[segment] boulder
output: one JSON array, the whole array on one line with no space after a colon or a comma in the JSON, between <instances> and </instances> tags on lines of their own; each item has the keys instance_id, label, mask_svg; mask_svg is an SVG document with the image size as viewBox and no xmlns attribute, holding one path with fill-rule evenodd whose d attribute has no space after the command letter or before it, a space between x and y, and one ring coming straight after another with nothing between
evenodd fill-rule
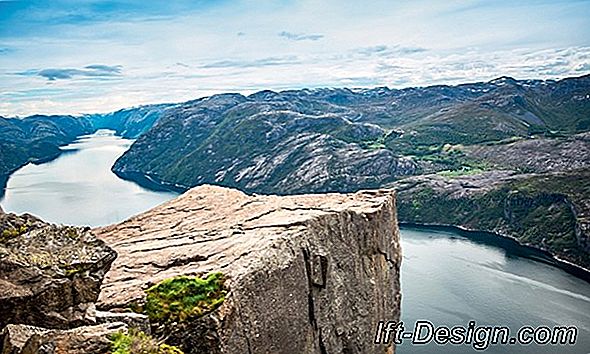
<instances>
[{"instance_id":1,"label":"boulder","mask_svg":"<svg viewBox=\"0 0 590 354\"><path fill-rule=\"evenodd\" d=\"M47 328L64 329L95 323L95 303L98 297L103 277L116 257L116 253L102 241L98 239L86 228L51 225L29 215L0 214L0 329L9 324L28 324Z\"/></svg>"},{"instance_id":2,"label":"boulder","mask_svg":"<svg viewBox=\"0 0 590 354\"><path fill-rule=\"evenodd\" d=\"M16 325L10 324L4 328L0 334L0 342L2 345L2 349L1 354L20 354L27 341L35 334L41 334L49 331L48 329L27 325Z\"/></svg>"},{"instance_id":3,"label":"boulder","mask_svg":"<svg viewBox=\"0 0 590 354\"><path fill-rule=\"evenodd\" d=\"M96 229L95 233L117 251L119 256L105 278L97 306L101 309L124 309L145 301L146 289L162 281L179 275L196 276L219 272L223 273L228 292L224 302L213 311L201 316L171 323L151 323L157 335L164 334L169 344L176 345L188 353L391 353L394 347L374 344L375 331L380 320L399 320L400 293L399 276L401 258L394 192L390 190L357 192L352 194L332 194L284 196L248 195L232 189L206 185L192 189L178 198L119 224Z\"/></svg>"},{"instance_id":4,"label":"boulder","mask_svg":"<svg viewBox=\"0 0 590 354\"><path fill-rule=\"evenodd\" d=\"M123 323L111 323L91 326L84 326L68 330L48 330L33 334L27 341L20 354L59 354L63 353L74 354L99 354L110 353L112 346L111 336L118 332L127 332L127 326Z\"/></svg>"}]
</instances>

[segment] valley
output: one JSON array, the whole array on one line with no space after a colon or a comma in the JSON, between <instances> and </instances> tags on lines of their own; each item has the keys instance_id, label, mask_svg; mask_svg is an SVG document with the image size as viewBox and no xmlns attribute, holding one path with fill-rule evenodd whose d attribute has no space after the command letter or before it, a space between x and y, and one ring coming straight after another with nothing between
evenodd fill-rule
<instances>
[{"instance_id":1,"label":"valley","mask_svg":"<svg viewBox=\"0 0 590 354\"><path fill-rule=\"evenodd\" d=\"M371 89L307 89L276 92L267 90L248 95L221 94L176 104L149 105L105 114L90 114L78 117L50 117L34 116L21 119L1 119L0 133L2 177L4 182L12 172L28 162L37 163L59 156L59 146L98 129L112 129L120 136L137 140L113 163L112 170L119 177L131 180L149 188L182 192L204 183L236 188L249 193L282 195L321 192L345 192L384 187L399 189L400 220L407 223L451 225L509 236L589 270L590 216L588 176L590 160L590 75L561 80L519 80L503 77L491 81L450 86L443 85L395 90L383 87Z\"/></svg>"}]
</instances>

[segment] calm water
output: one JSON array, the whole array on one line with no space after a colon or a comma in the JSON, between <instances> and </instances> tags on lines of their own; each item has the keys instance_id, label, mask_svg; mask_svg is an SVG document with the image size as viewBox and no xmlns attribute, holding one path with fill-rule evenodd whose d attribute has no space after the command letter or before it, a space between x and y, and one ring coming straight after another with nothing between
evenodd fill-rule
<instances>
[{"instance_id":1,"label":"calm water","mask_svg":"<svg viewBox=\"0 0 590 354\"><path fill-rule=\"evenodd\" d=\"M467 325L470 320L475 320L477 325L508 326L514 334L523 325L539 326L574 325L579 329L577 344L573 347L531 346L516 347L506 346L490 346L485 353L590 353L590 283L575 277L556 267L519 256L531 252L521 247L501 248L494 244L494 238L486 237L477 241L454 232L431 229L402 228L403 261L402 266L402 319L407 327L413 327L416 320L426 319L437 325ZM476 353L470 346L416 346L402 344L397 353Z\"/></svg>"},{"instance_id":2,"label":"calm water","mask_svg":"<svg viewBox=\"0 0 590 354\"><path fill-rule=\"evenodd\" d=\"M112 131L102 130L94 134L83 137L76 142L61 148L67 152L51 162L40 165L30 164L20 169L10 177L4 197L0 200L0 204L6 212L22 213L27 212L50 222L68 224L98 226L122 221L130 216L146 210L174 197L174 193L150 191L131 182L122 180L112 173L110 169L116 159L128 149L132 141L114 136Z\"/></svg>"},{"instance_id":3,"label":"calm water","mask_svg":"<svg viewBox=\"0 0 590 354\"><path fill-rule=\"evenodd\" d=\"M418 319L428 319L436 325L466 325L472 319L479 325L508 325L514 332L522 325L540 326L575 325L579 328L578 343L575 347L513 347L491 346L485 353L590 353L590 284L555 267L521 256L529 252L517 247L500 247L501 242L494 238L474 240L453 232L430 229L402 228L402 244L404 255L402 269L402 319L409 328ZM6 211L32 213L46 220L60 223L86 225L103 225L119 221L174 197L173 193L149 191L131 182L121 180L111 173L110 168L115 160L130 146L130 141L113 136L112 132L101 131L66 147L69 152L51 162L39 166L29 165L21 169L10 178L5 196L0 203ZM405 344L398 348L398 353L477 353L469 346L413 346Z\"/></svg>"}]
</instances>

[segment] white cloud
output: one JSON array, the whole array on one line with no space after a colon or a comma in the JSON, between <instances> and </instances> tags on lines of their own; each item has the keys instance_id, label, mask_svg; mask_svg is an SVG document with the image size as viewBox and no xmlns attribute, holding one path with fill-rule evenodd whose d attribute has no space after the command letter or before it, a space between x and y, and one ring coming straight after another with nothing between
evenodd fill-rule
<instances>
[{"instance_id":1,"label":"white cloud","mask_svg":"<svg viewBox=\"0 0 590 354\"><path fill-rule=\"evenodd\" d=\"M42 113L77 113L113 110L144 103L177 102L215 93L231 91L248 93L260 89L279 89L327 86L387 86L398 87L483 80L505 75L521 78L554 78L590 73L590 19L584 15L590 8L588 1L527 1L518 3L463 0L455 2L426 1L396 2L381 0L355 2L302 0L285 2L267 1L255 2L227 1L190 10L191 2L181 2L180 11L166 10L156 16L156 2L147 4L144 13L125 12L125 17L112 10L103 19L88 8L83 10L84 18L78 23L63 7L49 16L36 8L32 24L4 23L0 14L0 25L11 30L0 33L0 48L10 48L0 54L0 115ZM120 64L119 71L110 73L103 70ZM95 71L103 74L93 77Z\"/></svg>"}]
</instances>

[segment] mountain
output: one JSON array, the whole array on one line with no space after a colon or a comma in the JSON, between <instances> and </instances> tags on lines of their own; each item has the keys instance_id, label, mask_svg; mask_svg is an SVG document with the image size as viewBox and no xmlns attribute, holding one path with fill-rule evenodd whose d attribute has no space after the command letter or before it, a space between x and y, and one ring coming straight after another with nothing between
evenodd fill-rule
<instances>
[{"instance_id":1,"label":"mountain","mask_svg":"<svg viewBox=\"0 0 590 354\"><path fill-rule=\"evenodd\" d=\"M41 163L56 158L61 153L59 146L69 143L75 140L78 136L90 133L95 130L90 120L82 117L33 115L22 119L0 117L0 190L2 190L10 174L28 162Z\"/></svg>"},{"instance_id":2,"label":"mountain","mask_svg":"<svg viewBox=\"0 0 590 354\"><path fill-rule=\"evenodd\" d=\"M69 144L82 135L90 134L99 129L113 129L117 134L126 138L134 139L152 127L171 105L165 104L159 105L150 105L124 109L110 113L79 116L59 115L35 115L22 118L6 118L0 117L0 195L2 195L6 183L10 174L27 163L41 163L54 159L61 154L60 146Z\"/></svg>"},{"instance_id":3,"label":"mountain","mask_svg":"<svg viewBox=\"0 0 590 354\"><path fill-rule=\"evenodd\" d=\"M238 94L222 94L184 103L166 110L152 129L143 134L115 164L112 171L125 178L149 180L181 190L200 184L210 183L239 188L247 192L288 194L306 192L347 191L376 187L406 176L448 170L476 169L482 162L469 156L462 146L488 144L540 136L570 135L590 129L590 75L557 81L519 80L503 77L489 82L449 86L435 86L397 90L381 88L359 90L343 89L290 90L280 92L262 91L246 97Z\"/></svg>"},{"instance_id":4,"label":"mountain","mask_svg":"<svg viewBox=\"0 0 590 354\"><path fill-rule=\"evenodd\" d=\"M95 129L108 129L115 130L116 134L125 138L134 139L149 130L168 109L175 105L169 104L156 104L154 105L148 105L131 108L122 109L115 112L104 114L99 114L87 115L93 124Z\"/></svg>"},{"instance_id":5,"label":"mountain","mask_svg":"<svg viewBox=\"0 0 590 354\"><path fill-rule=\"evenodd\" d=\"M59 116L52 117L38 116L0 120L0 176L6 176L24 163L41 161L58 156L60 145L100 128L114 129L118 134L136 140L128 151L117 160L112 169L119 176L150 186L181 191L206 183L238 188L248 193L269 194L294 194L316 192L348 192L385 186L398 189L400 220L408 223L453 225L475 230L494 232L546 251L562 260L590 269L590 188L586 182L590 167L590 75L560 80L516 80L508 76L485 82L448 86L442 85L395 90L384 87L369 89L306 89L277 92L266 90L248 96L227 93L177 104L141 106L106 114L79 117Z\"/></svg>"}]
</instances>

